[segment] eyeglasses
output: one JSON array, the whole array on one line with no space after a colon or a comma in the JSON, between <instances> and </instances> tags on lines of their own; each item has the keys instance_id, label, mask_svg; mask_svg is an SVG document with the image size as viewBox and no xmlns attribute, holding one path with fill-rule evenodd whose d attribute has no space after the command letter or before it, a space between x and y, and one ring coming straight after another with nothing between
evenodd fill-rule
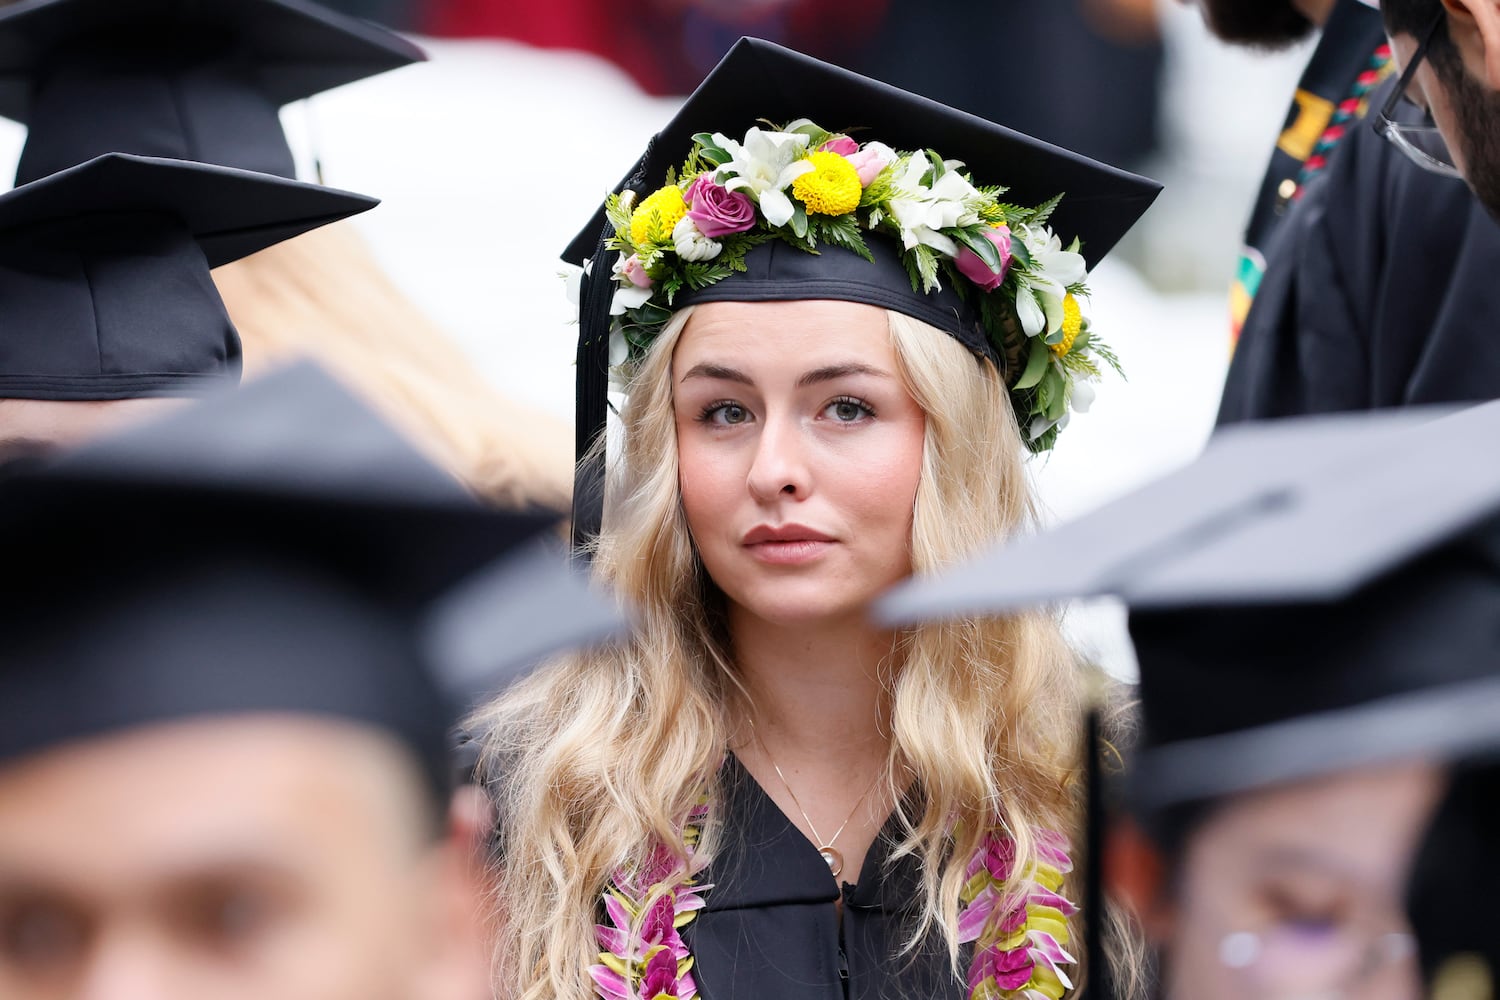
<instances>
[{"instance_id":1,"label":"eyeglasses","mask_svg":"<svg viewBox=\"0 0 1500 1000\"><path fill-rule=\"evenodd\" d=\"M1369 928L1303 928L1276 926L1256 932L1244 931L1229 934L1220 941L1219 962L1245 978L1255 995L1266 1000L1333 1000L1364 995L1374 976L1390 971L1390 967L1413 961L1417 950L1411 933L1392 931L1376 932Z\"/></svg>"},{"instance_id":2,"label":"eyeglasses","mask_svg":"<svg viewBox=\"0 0 1500 1000\"><path fill-rule=\"evenodd\" d=\"M1462 176L1455 164L1446 142L1428 113L1425 121L1418 123L1401 122L1394 119L1397 107L1403 99L1439 28L1443 23L1446 15L1441 5L1430 26L1425 30L1413 55L1374 123L1377 132L1403 152L1412 162L1433 173L1458 178Z\"/></svg>"}]
</instances>

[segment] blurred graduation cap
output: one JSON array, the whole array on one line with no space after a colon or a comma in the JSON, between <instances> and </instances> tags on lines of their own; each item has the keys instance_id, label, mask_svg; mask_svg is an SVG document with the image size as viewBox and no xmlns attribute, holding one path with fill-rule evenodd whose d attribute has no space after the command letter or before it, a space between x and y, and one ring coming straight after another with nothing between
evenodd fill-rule
<instances>
[{"instance_id":1,"label":"blurred graduation cap","mask_svg":"<svg viewBox=\"0 0 1500 1000\"><path fill-rule=\"evenodd\" d=\"M1130 605L1145 727L1131 788L1136 805L1147 810L1351 767L1414 756L1447 757L1500 741L1500 463L1486 461L1500 435L1500 402L1455 413L1416 410L1250 425L1224 432L1196 463L1068 525L1016 541L935 579L909 582L882 600L878 613L891 624L955 615L1001 613L1069 598L1113 593Z\"/></svg>"},{"instance_id":2,"label":"blurred graduation cap","mask_svg":"<svg viewBox=\"0 0 1500 1000\"><path fill-rule=\"evenodd\" d=\"M1500 759L1491 754L1465 760L1452 767L1449 787L1417 851L1407 881L1407 915L1416 939L1426 989L1424 995L1432 1000L1494 1000L1500 980L1500 932L1494 921L1494 902L1500 890Z\"/></svg>"},{"instance_id":3,"label":"blurred graduation cap","mask_svg":"<svg viewBox=\"0 0 1500 1000\"><path fill-rule=\"evenodd\" d=\"M622 622L616 609L592 593L557 544L544 542L556 515L486 510L323 372L305 364L200 403L168 420L80 449L41 469L17 472L0 485L0 540L13 586L0 606L0 761L118 729L189 717L263 711L326 715L376 726L410 745L439 789L450 777L448 732L465 702L501 687L548 651L609 636Z\"/></svg>"},{"instance_id":4,"label":"blurred graduation cap","mask_svg":"<svg viewBox=\"0 0 1500 1000\"><path fill-rule=\"evenodd\" d=\"M322 225L368 210L378 202L364 196L248 171L161 158L110 153L0 195L0 299L6 306L0 325L0 398L94 400L195 393L214 382L239 378L240 343L209 272L216 267Z\"/></svg>"},{"instance_id":5,"label":"blurred graduation cap","mask_svg":"<svg viewBox=\"0 0 1500 1000\"><path fill-rule=\"evenodd\" d=\"M736 136L759 124L808 118L832 130L845 130L906 150L932 149L964 163L978 180L1006 184L1008 201L1036 205L1065 194L1048 223L1067 240L1076 236L1091 267L1104 257L1156 199L1160 184L931 100L760 39L741 38L658 134L616 189L648 193L661 183L668 169L678 167L692 147L693 134L720 132ZM907 311L923 319L929 310L910 308L917 298L898 256L881 252L874 238L874 266L832 246L819 255L779 252L775 240L746 256L750 271L721 281L697 301L738 297L748 301L793 297L770 290L777 283L801 282L798 298L844 298ZM612 277L603 242L610 234L603 205L565 250L563 259L578 265L594 260L581 291L576 433L577 456L587 455L605 428ZM598 533L602 469L580 466L581 480L575 484L575 539ZM850 287L862 272L877 275L860 290Z\"/></svg>"},{"instance_id":6,"label":"blurred graduation cap","mask_svg":"<svg viewBox=\"0 0 1500 1000\"><path fill-rule=\"evenodd\" d=\"M277 113L281 105L426 58L419 48L390 31L307 0L23 0L0 9L0 114L31 127L16 174L19 185L112 151L193 160L294 178L296 167Z\"/></svg>"}]
</instances>

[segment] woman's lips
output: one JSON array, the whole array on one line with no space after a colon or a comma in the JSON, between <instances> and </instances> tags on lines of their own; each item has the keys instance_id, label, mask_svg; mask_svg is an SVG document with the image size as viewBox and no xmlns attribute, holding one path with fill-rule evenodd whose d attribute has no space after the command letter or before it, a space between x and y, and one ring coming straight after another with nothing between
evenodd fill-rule
<instances>
[{"instance_id":1,"label":"woman's lips","mask_svg":"<svg viewBox=\"0 0 1500 1000\"><path fill-rule=\"evenodd\" d=\"M748 544L746 548L754 558L764 563L775 565L796 565L812 561L820 556L836 543L828 540L807 538L783 541L766 541Z\"/></svg>"},{"instance_id":2,"label":"woman's lips","mask_svg":"<svg viewBox=\"0 0 1500 1000\"><path fill-rule=\"evenodd\" d=\"M750 531L745 537L743 545L757 560L774 565L796 565L816 559L836 543L832 538L814 529L799 525L787 525L775 526L762 525Z\"/></svg>"}]
</instances>

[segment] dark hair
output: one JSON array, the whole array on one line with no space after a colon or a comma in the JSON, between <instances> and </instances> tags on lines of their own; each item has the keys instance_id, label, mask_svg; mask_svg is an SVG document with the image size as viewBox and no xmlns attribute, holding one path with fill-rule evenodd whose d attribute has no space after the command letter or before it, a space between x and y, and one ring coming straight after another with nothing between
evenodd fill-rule
<instances>
[{"instance_id":1,"label":"dark hair","mask_svg":"<svg viewBox=\"0 0 1500 1000\"><path fill-rule=\"evenodd\" d=\"M1416 37L1426 30L1441 7L1441 0L1381 0L1380 9L1387 33L1392 36L1403 33ZM1446 35L1445 29L1439 30Z\"/></svg>"}]
</instances>

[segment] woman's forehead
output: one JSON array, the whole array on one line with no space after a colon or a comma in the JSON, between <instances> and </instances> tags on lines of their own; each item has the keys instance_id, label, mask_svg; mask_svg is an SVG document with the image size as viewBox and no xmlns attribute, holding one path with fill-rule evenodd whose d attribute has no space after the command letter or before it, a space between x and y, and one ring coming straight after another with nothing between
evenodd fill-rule
<instances>
[{"instance_id":1,"label":"woman's forehead","mask_svg":"<svg viewBox=\"0 0 1500 1000\"><path fill-rule=\"evenodd\" d=\"M683 331L674 351L674 372L680 377L691 367L707 362L739 368L778 371L860 363L879 369L890 369L895 362L886 311L878 307L825 299L782 302L719 302L698 306Z\"/></svg>"}]
</instances>

